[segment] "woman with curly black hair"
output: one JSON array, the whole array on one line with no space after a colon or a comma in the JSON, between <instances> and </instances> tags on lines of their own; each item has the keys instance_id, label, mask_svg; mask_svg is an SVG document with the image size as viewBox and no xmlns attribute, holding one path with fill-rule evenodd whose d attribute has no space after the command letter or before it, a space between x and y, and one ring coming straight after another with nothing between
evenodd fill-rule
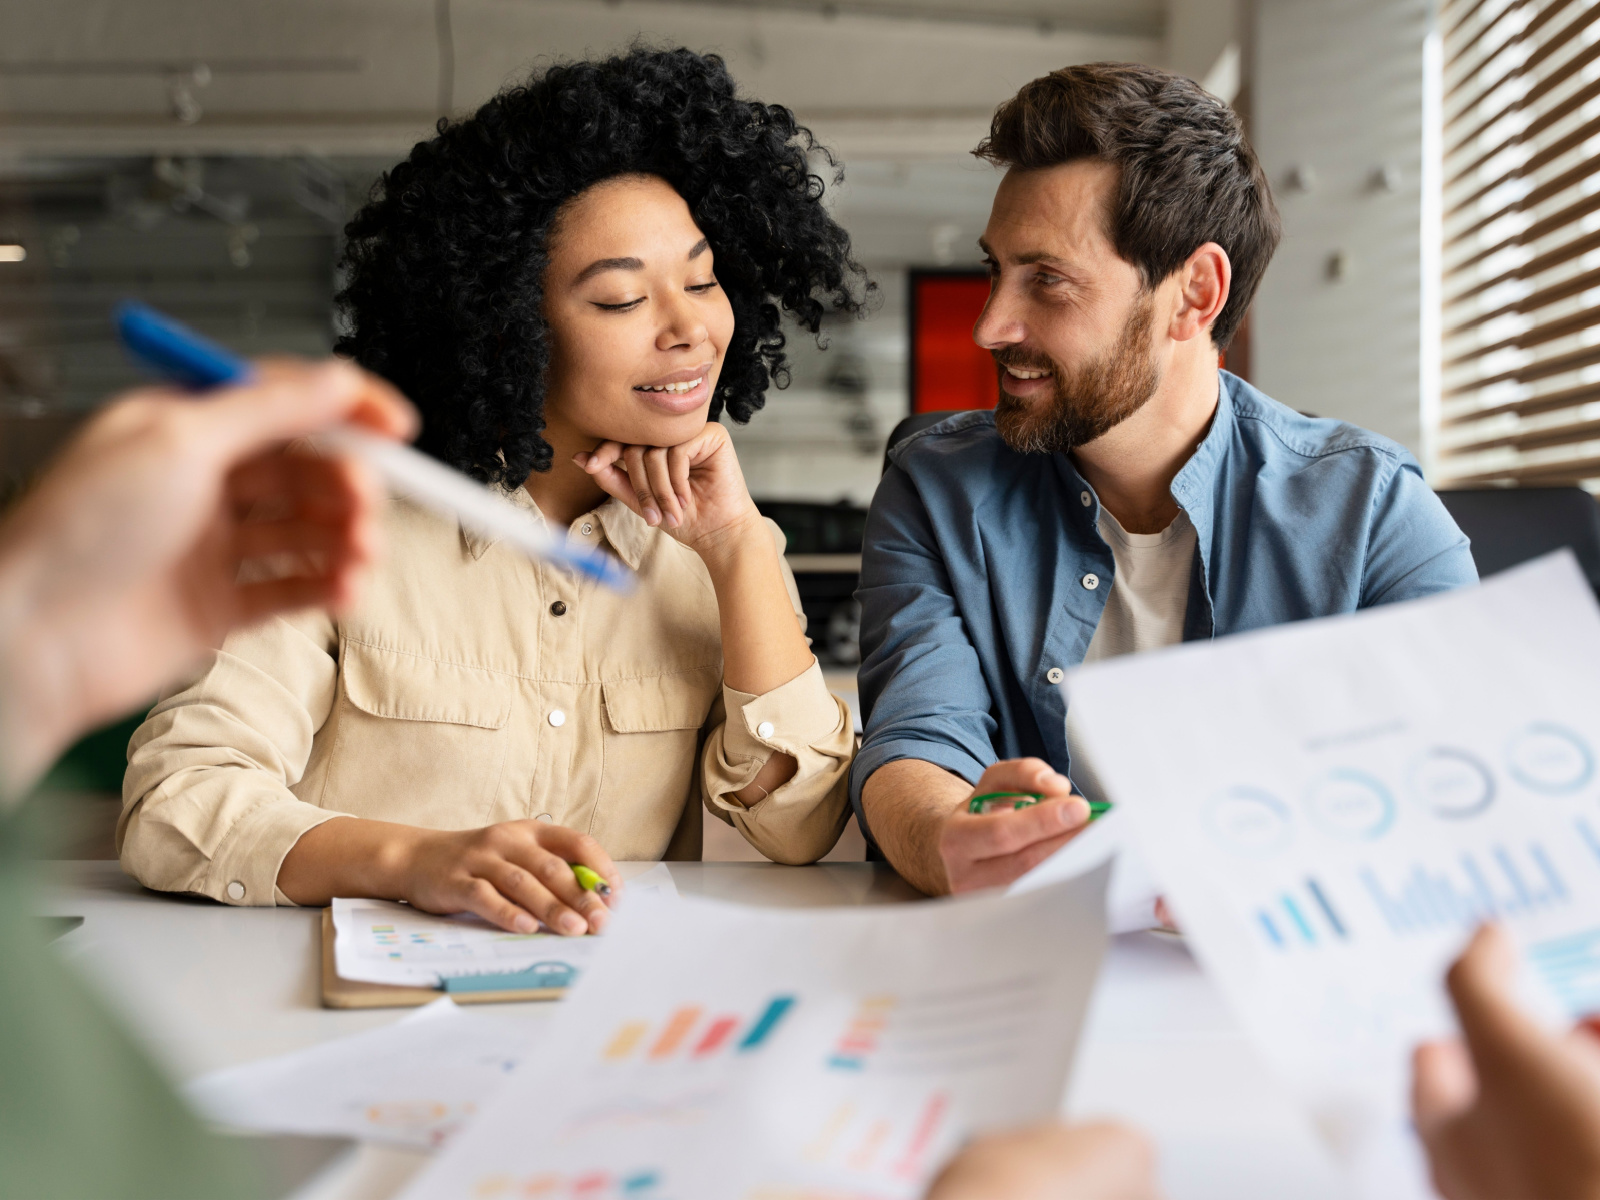
<instances>
[{"instance_id":1,"label":"woman with curly black hair","mask_svg":"<svg viewBox=\"0 0 1600 1200\"><path fill-rule=\"evenodd\" d=\"M581 933L603 927L607 905L577 885L570 864L585 863L619 888L614 859L698 858L703 805L778 861L809 862L830 850L845 822L853 724L811 655L779 532L756 512L719 414L746 421L786 372L781 313L815 334L827 311L857 312L869 285L822 202L824 182L810 171L811 137L783 108L740 99L720 59L681 51L637 50L608 60L554 66L417 146L349 225L343 351L406 391L424 415L423 449L501 492L576 541L613 552L635 571L637 588L620 596L399 501L390 506L387 561L352 614L304 613L231 638L195 684L158 704L132 742L120 836L123 866L152 888L194 891L234 904L325 903L334 895L403 899L432 912L472 911L509 929Z\"/></svg>"}]
</instances>

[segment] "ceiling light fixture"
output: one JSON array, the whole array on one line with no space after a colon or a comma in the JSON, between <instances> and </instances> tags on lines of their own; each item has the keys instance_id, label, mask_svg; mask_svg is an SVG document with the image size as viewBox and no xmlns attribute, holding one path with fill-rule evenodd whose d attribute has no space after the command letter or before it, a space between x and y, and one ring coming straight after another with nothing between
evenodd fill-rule
<instances>
[{"instance_id":1,"label":"ceiling light fixture","mask_svg":"<svg viewBox=\"0 0 1600 1200\"><path fill-rule=\"evenodd\" d=\"M0 262L23 262L27 256L25 247L19 244L0 244Z\"/></svg>"}]
</instances>

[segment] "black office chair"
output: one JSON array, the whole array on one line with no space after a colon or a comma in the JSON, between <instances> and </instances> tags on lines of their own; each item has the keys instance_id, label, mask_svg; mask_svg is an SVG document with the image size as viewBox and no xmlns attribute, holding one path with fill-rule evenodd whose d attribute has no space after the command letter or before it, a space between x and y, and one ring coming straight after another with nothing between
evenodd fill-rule
<instances>
[{"instance_id":1,"label":"black office chair","mask_svg":"<svg viewBox=\"0 0 1600 1200\"><path fill-rule=\"evenodd\" d=\"M1592 587L1600 594L1600 506L1586 490L1575 486L1562 487L1488 488L1440 491L1437 495L1465 534L1471 539L1471 549L1480 577L1485 577L1563 547L1571 547Z\"/></svg>"},{"instance_id":2,"label":"black office chair","mask_svg":"<svg viewBox=\"0 0 1600 1200\"><path fill-rule=\"evenodd\" d=\"M915 413L899 421L893 428L887 441L880 475L887 470L889 463L889 450L910 435L932 426L947 418L967 410L947 410Z\"/></svg>"}]
</instances>

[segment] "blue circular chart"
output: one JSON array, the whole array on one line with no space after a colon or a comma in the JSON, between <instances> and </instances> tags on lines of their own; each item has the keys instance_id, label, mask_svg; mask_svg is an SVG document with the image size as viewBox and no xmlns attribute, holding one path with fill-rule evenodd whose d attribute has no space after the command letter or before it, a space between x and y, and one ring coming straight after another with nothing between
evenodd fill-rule
<instances>
[{"instance_id":1,"label":"blue circular chart","mask_svg":"<svg viewBox=\"0 0 1600 1200\"><path fill-rule=\"evenodd\" d=\"M1410 776L1411 790L1416 799L1437 816L1453 820L1474 817L1488 808L1495 798L1495 783L1489 768L1470 753L1452 747L1443 746L1430 749L1413 765Z\"/></svg>"},{"instance_id":2,"label":"blue circular chart","mask_svg":"<svg viewBox=\"0 0 1600 1200\"><path fill-rule=\"evenodd\" d=\"M1205 805L1203 819L1206 830L1217 843L1230 851L1255 857L1271 855L1285 848L1292 838L1291 817L1288 807L1270 793L1250 787L1235 787L1211 798Z\"/></svg>"},{"instance_id":3,"label":"blue circular chart","mask_svg":"<svg viewBox=\"0 0 1600 1200\"><path fill-rule=\"evenodd\" d=\"M1578 790L1590 782L1594 773L1594 756L1586 741L1575 732L1554 723L1538 722L1530 725L1512 738L1507 749L1507 768L1516 781L1531 790L1547 794L1563 794Z\"/></svg>"},{"instance_id":4,"label":"blue circular chart","mask_svg":"<svg viewBox=\"0 0 1600 1200\"><path fill-rule=\"evenodd\" d=\"M1325 833L1348 840L1375 840L1388 831L1395 818L1396 806L1387 788L1376 779L1362 772L1345 768L1338 768L1330 771L1312 786L1306 797L1305 805L1312 823Z\"/></svg>"}]
</instances>

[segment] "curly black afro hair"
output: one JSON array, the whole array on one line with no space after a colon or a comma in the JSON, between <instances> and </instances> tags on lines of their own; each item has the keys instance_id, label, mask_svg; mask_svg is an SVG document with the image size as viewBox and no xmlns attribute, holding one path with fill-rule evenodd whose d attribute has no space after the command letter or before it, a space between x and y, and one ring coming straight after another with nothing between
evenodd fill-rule
<instances>
[{"instance_id":1,"label":"curly black afro hair","mask_svg":"<svg viewBox=\"0 0 1600 1200\"><path fill-rule=\"evenodd\" d=\"M335 348L396 385L420 407L425 421L420 448L480 480L514 487L551 464L553 449L540 435L550 343L542 308L547 237L561 205L602 180L633 172L658 176L678 190L714 250L717 274L737 321L709 413L743 422L763 406L768 383L788 384L780 310L815 335L828 311L860 313L873 286L851 254L849 238L822 206L825 182L810 170L810 154L837 166L786 108L741 99L722 59L681 49L637 48L606 60L557 64L493 98L468 119L439 122L437 134L379 180L371 200L347 226L346 285L337 298L349 330Z\"/></svg>"}]
</instances>

